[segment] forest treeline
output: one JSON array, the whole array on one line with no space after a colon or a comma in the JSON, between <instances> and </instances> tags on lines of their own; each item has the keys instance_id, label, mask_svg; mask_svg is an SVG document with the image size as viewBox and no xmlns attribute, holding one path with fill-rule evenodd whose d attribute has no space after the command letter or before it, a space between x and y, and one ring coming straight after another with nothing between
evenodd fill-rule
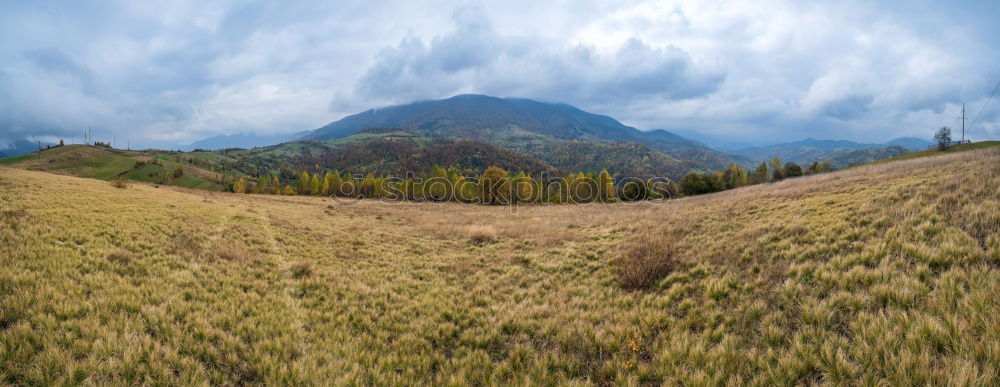
<instances>
[{"instance_id":1,"label":"forest treeline","mask_svg":"<svg viewBox=\"0 0 1000 387\"><path fill-rule=\"evenodd\" d=\"M709 193L833 170L829 162L815 162L807 168L775 158L770 162L763 162L751 172L738 165L713 173L690 172L677 183L665 178L640 179L627 177L617 179L605 169L598 173L571 173L565 176L535 176L521 172L513 174L497 166L490 166L477 176L465 176L452 168L432 167L428 173L418 176L399 177L395 176L355 175L333 171L310 173L306 171L299 173L297 178L278 179L280 175L288 175L287 171L281 174L263 174L257 177L240 177L230 186L234 193L299 195L396 200L474 203L497 205L539 203L582 203L628 201L671 198Z\"/></svg>"}]
</instances>

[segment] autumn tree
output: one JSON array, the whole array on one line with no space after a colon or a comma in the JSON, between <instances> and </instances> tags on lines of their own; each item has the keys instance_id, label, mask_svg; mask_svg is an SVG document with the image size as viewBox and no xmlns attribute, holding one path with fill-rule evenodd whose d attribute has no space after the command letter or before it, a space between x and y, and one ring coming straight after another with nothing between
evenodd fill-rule
<instances>
[{"instance_id":1,"label":"autumn tree","mask_svg":"<svg viewBox=\"0 0 1000 387\"><path fill-rule=\"evenodd\" d=\"M296 189L296 193L300 195L305 195L309 194L311 178L308 172L304 171L300 175L298 179Z\"/></svg>"},{"instance_id":2,"label":"autumn tree","mask_svg":"<svg viewBox=\"0 0 1000 387\"><path fill-rule=\"evenodd\" d=\"M608 203L614 200L615 196L614 179L606 169L603 169L598 178L598 199L603 203Z\"/></svg>"},{"instance_id":3,"label":"autumn tree","mask_svg":"<svg viewBox=\"0 0 1000 387\"><path fill-rule=\"evenodd\" d=\"M318 177L320 173L316 173L311 177L310 181L309 190L309 194L318 195L322 193L321 190L322 187Z\"/></svg>"},{"instance_id":4,"label":"autumn tree","mask_svg":"<svg viewBox=\"0 0 1000 387\"><path fill-rule=\"evenodd\" d=\"M247 192L247 185L243 177L241 177L233 184L232 189L233 192L238 194L242 194Z\"/></svg>"},{"instance_id":5,"label":"autumn tree","mask_svg":"<svg viewBox=\"0 0 1000 387\"><path fill-rule=\"evenodd\" d=\"M735 164L734 164L723 172L723 182L725 189L730 189L745 186L749 184L749 177L746 171L741 167Z\"/></svg>"},{"instance_id":6,"label":"autumn tree","mask_svg":"<svg viewBox=\"0 0 1000 387\"><path fill-rule=\"evenodd\" d=\"M375 177L370 173L365 176L360 185L357 194L364 198L370 198L374 196L375 190Z\"/></svg>"},{"instance_id":7,"label":"autumn tree","mask_svg":"<svg viewBox=\"0 0 1000 387\"><path fill-rule=\"evenodd\" d=\"M777 181L783 179L785 175L784 167L780 158L774 158L770 163L770 168L772 172L772 180Z\"/></svg>"},{"instance_id":8,"label":"autumn tree","mask_svg":"<svg viewBox=\"0 0 1000 387\"><path fill-rule=\"evenodd\" d=\"M483 204L500 205L509 203L510 186L508 172L501 168L496 166L489 166L480 177L478 183L478 194Z\"/></svg>"}]
</instances>

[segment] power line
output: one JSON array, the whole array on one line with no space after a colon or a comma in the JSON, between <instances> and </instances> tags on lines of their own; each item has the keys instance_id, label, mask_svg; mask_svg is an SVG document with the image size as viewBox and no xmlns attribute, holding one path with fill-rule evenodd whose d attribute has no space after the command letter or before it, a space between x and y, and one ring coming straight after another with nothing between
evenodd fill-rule
<instances>
[{"instance_id":1,"label":"power line","mask_svg":"<svg viewBox=\"0 0 1000 387\"><path fill-rule=\"evenodd\" d=\"M976 123L985 109L985 108L989 103L995 95L1000 88L1000 82L999 80L985 103L982 105L980 110L972 122L969 127L970 130Z\"/></svg>"}]
</instances>

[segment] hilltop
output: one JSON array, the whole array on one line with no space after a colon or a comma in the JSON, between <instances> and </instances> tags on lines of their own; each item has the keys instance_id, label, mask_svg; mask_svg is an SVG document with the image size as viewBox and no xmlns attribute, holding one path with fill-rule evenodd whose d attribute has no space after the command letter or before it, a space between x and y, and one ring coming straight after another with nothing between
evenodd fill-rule
<instances>
[{"instance_id":1,"label":"hilltop","mask_svg":"<svg viewBox=\"0 0 1000 387\"><path fill-rule=\"evenodd\" d=\"M99 146L81 145L66 145L45 150L35 153L0 160L0 164L35 171L41 171L94 179L107 180L120 176L124 176L133 181L175 185L180 187L219 191L228 190L227 176L215 171L227 169L226 165L233 161L217 154L206 152L190 153L152 150L142 151L128 151Z\"/></svg>"},{"instance_id":2,"label":"hilltop","mask_svg":"<svg viewBox=\"0 0 1000 387\"><path fill-rule=\"evenodd\" d=\"M618 157L641 158L643 154L661 153L671 160L671 168L706 171L723 169L735 163L746 162L742 157L718 152L700 144L664 130L644 131L625 125L609 116L590 113L566 104L540 102L528 99L494 97L482 95L461 95L449 98L373 109L343 118L317 129L302 139L309 140L329 140L345 137L365 128L376 126L398 127L407 131L430 137L481 141L532 156L560 168L570 167L559 164L547 150L565 147L575 147L569 142L582 142L595 143L586 147L594 152L583 157L600 157L600 152L628 149L636 151ZM633 143L639 146L616 144L622 142ZM601 166L612 169L610 164ZM640 175L648 177L652 172Z\"/></svg>"},{"instance_id":3,"label":"hilltop","mask_svg":"<svg viewBox=\"0 0 1000 387\"><path fill-rule=\"evenodd\" d=\"M0 340L0 384L138 384L153 380L167 384L513 384L525 381L546 384L941 384L998 385L1000 284L1000 150L982 149L871 165L677 200L629 204L496 206L365 201L336 202L316 197L241 195L137 184L122 190L100 181L0 166Z\"/></svg>"}]
</instances>

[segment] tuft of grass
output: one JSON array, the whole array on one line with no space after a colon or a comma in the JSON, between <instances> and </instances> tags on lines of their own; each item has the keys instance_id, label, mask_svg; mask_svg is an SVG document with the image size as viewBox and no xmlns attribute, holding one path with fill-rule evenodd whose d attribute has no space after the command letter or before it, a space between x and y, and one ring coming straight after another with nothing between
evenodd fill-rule
<instances>
[{"instance_id":1,"label":"tuft of grass","mask_svg":"<svg viewBox=\"0 0 1000 387\"><path fill-rule=\"evenodd\" d=\"M469 226L464 229L465 234L468 235L469 240L475 244L482 244L495 242L498 238L498 232L494 227L481 225L472 225L474 226Z\"/></svg>"},{"instance_id":2,"label":"tuft of grass","mask_svg":"<svg viewBox=\"0 0 1000 387\"><path fill-rule=\"evenodd\" d=\"M311 276L313 273L313 264L310 262L300 262L291 266L291 273L293 278L298 279L302 279Z\"/></svg>"},{"instance_id":3,"label":"tuft of grass","mask_svg":"<svg viewBox=\"0 0 1000 387\"><path fill-rule=\"evenodd\" d=\"M625 244L615 261L616 273L620 284L624 289L633 290L640 290L648 288L669 274L674 268L676 263L674 258L676 251L673 241L662 233L649 232Z\"/></svg>"},{"instance_id":4,"label":"tuft of grass","mask_svg":"<svg viewBox=\"0 0 1000 387\"><path fill-rule=\"evenodd\" d=\"M110 181L110 184L116 188L123 189L125 189L129 187L129 183L127 178L123 175L118 177L114 178Z\"/></svg>"},{"instance_id":5,"label":"tuft of grass","mask_svg":"<svg viewBox=\"0 0 1000 387\"><path fill-rule=\"evenodd\" d=\"M237 262L248 262L256 257L255 253L246 247L230 241L216 241L211 251L214 257L224 261Z\"/></svg>"}]
</instances>

